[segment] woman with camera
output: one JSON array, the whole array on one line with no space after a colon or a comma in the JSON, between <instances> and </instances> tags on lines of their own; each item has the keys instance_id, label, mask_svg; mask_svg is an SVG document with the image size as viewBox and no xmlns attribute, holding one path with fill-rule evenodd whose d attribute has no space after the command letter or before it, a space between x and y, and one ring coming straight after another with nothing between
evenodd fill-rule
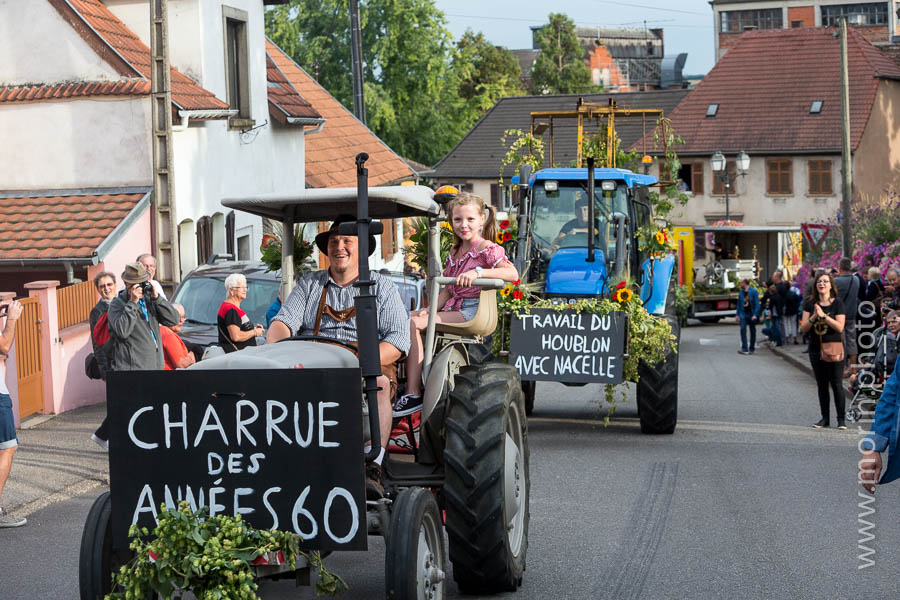
<instances>
[{"instance_id":1,"label":"woman with camera","mask_svg":"<svg viewBox=\"0 0 900 600\"><path fill-rule=\"evenodd\" d=\"M845 323L845 309L837 293L837 289L832 275L826 272L820 272L816 276L812 291L804 300L800 330L804 333L809 332L809 343L808 352L811 365L815 376L822 419L812 426L818 428L830 427L830 407L829 386L834 396L838 428L845 429L845 402L842 379L844 356L841 333Z\"/></svg>"},{"instance_id":2,"label":"woman with camera","mask_svg":"<svg viewBox=\"0 0 900 600\"><path fill-rule=\"evenodd\" d=\"M225 284L227 296L219 308L217 319L218 329L218 344L227 353L233 352L249 346L256 346L256 337L265 335L265 328L260 324L253 324L247 314L240 308L241 302L247 297L247 281L243 274L233 273L225 279Z\"/></svg>"},{"instance_id":3,"label":"woman with camera","mask_svg":"<svg viewBox=\"0 0 900 600\"><path fill-rule=\"evenodd\" d=\"M160 331L160 325L177 325L181 319L179 313L164 297L160 296L149 282L151 275L142 263L127 263L121 277L126 287L110 303L108 314L109 334L114 342L113 359L114 370L162 370L164 365Z\"/></svg>"}]
</instances>

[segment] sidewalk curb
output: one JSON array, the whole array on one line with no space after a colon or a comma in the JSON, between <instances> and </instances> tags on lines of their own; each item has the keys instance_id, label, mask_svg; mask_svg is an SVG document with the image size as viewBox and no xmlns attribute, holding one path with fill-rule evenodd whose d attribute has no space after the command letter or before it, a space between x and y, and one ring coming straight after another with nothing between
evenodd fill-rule
<instances>
[{"instance_id":1,"label":"sidewalk curb","mask_svg":"<svg viewBox=\"0 0 900 600\"><path fill-rule=\"evenodd\" d=\"M795 367L803 371L809 375L813 375L813 371L811 365L807 362L800 359L785 351L780 348L766 344L771 352L777 356L778 356Z\"/></svg>"},{"instance_id":2,"label":"sidewalk curb","mask_svg":"<svg viewBox=\"0 0 900 600\"><path fill-rule=\"evenodd\" d=\"M98 488L109 486L108 474L104 479L100 479L86 478L69 485L62 489L41 498L22 504L18 506L10 507L9 510L19 516L26 517L50 505L70 499Z\"/></svg>"}]
</instances>

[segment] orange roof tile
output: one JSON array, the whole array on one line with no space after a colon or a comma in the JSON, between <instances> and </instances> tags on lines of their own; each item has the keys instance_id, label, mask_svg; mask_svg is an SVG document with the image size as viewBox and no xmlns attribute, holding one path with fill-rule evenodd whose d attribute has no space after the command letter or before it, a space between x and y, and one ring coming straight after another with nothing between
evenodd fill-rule
<instances>
[{"instance_id":1,"label":"orange roof tile","mask_svg":"<svg viewBox=\"0 0 900 600\"><path fill-rule=\"evenodd\" d=\"M105 82L78 82L50 85L33 85L0 87L0 102L28 102L65 97L128 95L145 95L150 93L150 82L143 79L133 79Z\"/></svg>"},{"instance_id":2,"label":"orange roof tile","mask_svg":"<svg viewBox=\"0 0 900 600\"><path fill-rule=\"evenodd\" d=\"M749 152L840 152L841 142L840 51L834 28L800 28L752 31L744 33L697 86L684 98L670 115L674 131L686 141L676 149L680 155L710 154L720 150L726 153L742 150ZM851 27L848 31L848 56L851 145L854 150L858 146L873 106L880 78L900 79L900 68ZM810 114L811 103L816 100L823 101L821 114ZM713 104L719 105L716 117L706 117L707 108ZM646 138L649 147L653 142L651 133ZM639 147L640 140L631 147Z\"/></svg>"},{"instance_id":3,"label":"orange roof tile","mask_svg":"<svg viewBox=\"0 0 900 600\"><path fill-rule=\"evenodd\" d=\"M133 209L149 191L140 190L135 193L128 193L55 195L15 196L4 198L0 204L0 259L66 259L91 258L101 244Z\"/></svg>"},{"instance_id":4,"label":"orange roof tile","mask_svg":"<svg viewBox=\"0 0 900 600\"><path fill-rule=\"evenodd\" d=\"M77 27L76 23L70 22L79 34L94 41L99 40L131 69L134 73L122 72L125 77L141 76L149 81L151 61L149 48L129 29L98 0L64 0L83 22L88 25L88 29ZM229 106L176 69L171 67L171 95L173 104L178 108L184 110L227 110ZM62 89L55 98L73 96L72 90ZM66 8L54 3L60 12ZM121 65L113 65L123 71ZM149 82L146 89L149 94ZM48 99L47 95L40 99Z\"/></svg>"},{"instance_id":5,"label":"orange roof tile","mask_svg":"<svg viewBox=\"0 0 900 600\"><path fill-rule=\"evenodd\" d=\"M370 186L383 185L414 177L413 172L406 163L349 111L271 41L267 40L266 47L267 53L294 88L327 121L321 132L305 136L306 174L306 186L312 188L341 187L353 187L356 183L355 158L358 153L365 152L370 156L367 164Z\"/></svg>"},{"instance_id":6,"label":"orange roof tile","mask_svg":"<svg viewBox=\"0 0 900 600\"><path fill-rule=\"evenodd\" d=\"M283 124L288 124L288 117L311 118L320 118L319 113L297 92L277 66L269 54L266 54L267 90L270 116Z\"/></svg>"}]
</instances>

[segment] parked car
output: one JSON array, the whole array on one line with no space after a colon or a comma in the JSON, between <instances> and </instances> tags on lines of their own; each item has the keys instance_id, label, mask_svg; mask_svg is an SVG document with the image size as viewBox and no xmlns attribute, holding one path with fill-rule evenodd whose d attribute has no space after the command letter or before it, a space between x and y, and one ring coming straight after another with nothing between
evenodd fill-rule
<instances>
[{"instance_id":1,"label":"parked car","mask_svg":"<svg viewBox=\"0 0 900 600\"><path fill-rule=\"evenodd\" d=\"M184 305L186 318L181 334L182 339L189 345L193 344L204 348L218 342L217 319L218 309L226 295L224 284L226 277L233 273L242 273L248 280L247 298L240 304L252 322L265 324L265 316L270 305L275 301L281 281L280 272L266 272L267 266L260 261L238 261L226 260L217 262L213 259L211 264L201 265L190 272L177 288L173 301ZM391 278L397 286L406 307L412 310L422 307L425 295L425 279L421 276L383 270L379 273ZM265 343L263 338L257 338L257 344Z\"/></svg>"},{"instance_id":2,"label":"parked car","mask_svg":"<svg viewBox=\"0 0 900 600\"><path fill-rule=\"evenodd\" d=\"M266 272L266 265L258 261L235 261L228 260L200 266L191 271L183 280L176 291L173 301L184 305L186 318L181 334L182 339L187 343L205 347L218 342L217 321L218 310L226 295L224 283L227 276L233 273L241 273L246 277L248 284L247 297L241 302L241 307L248 315L252 323L265 323L266 310L276 300L280 281L280 272ZM258 343L262 343L262 338L258 338Z\"/></svg>"}]
</instances>

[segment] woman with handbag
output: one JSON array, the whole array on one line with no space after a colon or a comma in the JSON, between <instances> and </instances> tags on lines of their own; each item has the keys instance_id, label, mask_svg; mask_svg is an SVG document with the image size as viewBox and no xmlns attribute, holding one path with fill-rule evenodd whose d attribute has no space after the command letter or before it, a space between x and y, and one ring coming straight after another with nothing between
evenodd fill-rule
<instances>
[{"instance_id":1,"label":"woman with handbag","mask_svg":"<svg viewBox=\"0 0 900 600\"><path fill-rule=\"evenodd\" d=\"M841 333L845 323L845 310L843 304L837 294L837 288L831 274L825 272L817 274L812 292L804 300L800 330L804 333L809 332L809 343L808 352L810 361L816 380L822 419L812 426L818 428L829 427L830 419L829 415L830 407L829 386L833 392L837 416L838 429L845 429L845 401L842 383L844 352Z\"/></svg>"},{"instance_id":2,"label":"woman with handbag","mask_svg":"<svg viewBox=\"0 0 900 600\"><path fill-rule=\"evenodd\" d=\"M260 324L253 324L247 314L240 307L241 302L247 297L247 281L243 274L233 273L225 279L227 295L220 307L217 315L218 335L218 341L221 348L227 353L233 352L249 346L256 346L256 337L265 335L265 328Z\"/></svg>"}]
</instances>

